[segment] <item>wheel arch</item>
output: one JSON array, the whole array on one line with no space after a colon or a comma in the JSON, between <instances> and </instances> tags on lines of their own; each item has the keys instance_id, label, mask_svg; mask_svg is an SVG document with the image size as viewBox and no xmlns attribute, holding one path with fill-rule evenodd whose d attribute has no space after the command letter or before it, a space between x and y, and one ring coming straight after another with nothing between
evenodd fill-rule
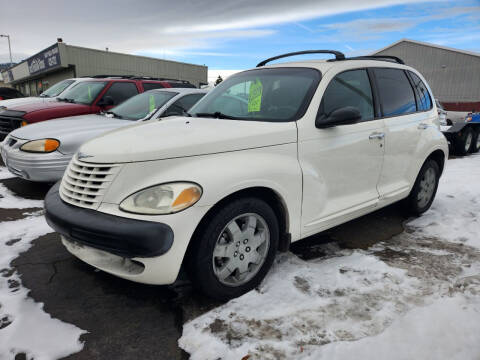
<instances>
[{"instance_id":1,"label":"wheel arch","mask_svg":"<svg viewBox=\"0 0 480 360\"><path fill-rule=\"evenodd\" d=\"M443 172L446 158L446 156L443 150L438 149L434 151L425 159L425 160L422 165L428 160L434 160L438 165L440 169L440 176Z\"/></svg>"},{"instance_id":2,"label":"wheel arch","mask_svg":"<svg viewBox=\"0 0 480 360\"><path fill-rule=\"evenodd\" d=\"M269 187L257 186L242 189L229 194L221 199L210 208L197 225L186 250L183 262L189 257L194 246L193 244L198 240L199 235L209 221L215 214L217 210L226 204L236 199L251 197L259 198L271 206L277 217L279 224L279 232L280 236L278 250L281 251L287 251L291 241L291 237L289 233L290 224L288 211L284 198L277 192Z\"/></svg>"}]
</instances>

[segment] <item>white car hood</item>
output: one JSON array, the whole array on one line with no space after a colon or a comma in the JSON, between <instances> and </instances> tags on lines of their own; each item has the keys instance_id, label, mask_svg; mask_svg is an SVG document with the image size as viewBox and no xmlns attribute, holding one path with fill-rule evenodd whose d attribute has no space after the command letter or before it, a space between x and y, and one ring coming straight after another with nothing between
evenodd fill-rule
<instances>
[{"instance_id":1,"label":"white car hood","mask_svg":"<svg viewBox=\"0 0 480 360\"><path fill-rule=\"evenodd\" d=\"M124 125L128 125L134 123L133 121L123 120L107 117L103 115L93 114L89 114L85 115L82 115L50 120L33 124L17 129L10 133L11 136L22 139L31 140L47 138L52 138L62 140L65 136L69 136L85 132L89 132L93 130L102 130L106 131L110 129L114 129L119 126Z\"/></svg>"},{"instance_id":2,"label":"white car hood","mask_svg":"<svg viewBox=\"0 0 480 360\"><path fill-rule=\"evenodd\" d=\"M165 159L217 153L269 146L297 142L297 130L295 122L269 122L183 117L171 117L167 119L156 119L113 131L98 137L84 144L80 147L78 155L82 161L96 163L118 163L144 161Z\"/></svg>"},{"instance_id":3,"label":"white car hood","mask_svg":"<svg viewBox=\"0 0 480 360\"><path fill-rule=\"evenodd\" d=\"M5 107L8 109L10 107L26 104L30 103L39 102L52 101L52 98L40 97L25 97L21 98L17 98L4 100L0 100L0 108Z\"/></svg>"}]
</instances>

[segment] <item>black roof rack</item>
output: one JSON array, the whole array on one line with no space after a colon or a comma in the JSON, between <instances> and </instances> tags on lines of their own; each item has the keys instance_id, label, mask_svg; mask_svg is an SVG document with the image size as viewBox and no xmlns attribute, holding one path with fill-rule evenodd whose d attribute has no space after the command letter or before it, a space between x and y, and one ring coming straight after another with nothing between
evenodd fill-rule
<instances>
[{"instance_id":1,"label":"black roof rack","mask_svg":"<svg viewBox=\"0 0 480 360\"><path fill-rule=\"evenodd\" d=\"M343 59L341 60L375 60L384 61L395 62L401 64L405 64L403 60L395 56L385 55L367 55L365 56L361 56L351 57ZM327 61L336 61L339 59L331 59Z\"/></svg>"},{"instance_id":2,"label":"black roof rack","mask_svg":"<svg viewBox=\"0 0 480 360\"><path fill-rule=\"evenodd\" d=\"M308 54L331 54L335 55L335 60L344 60L346 56L342 53L338 51L330 50L305 50L307 51L303 51L288 53L269 58L257 64L257 68L263 66L269 62L282 58L299 55Z\"/></svg>"},{"instance_id":3,"label":"black roof rack","mask_svg":"<svg viewBox=\"0 0 480 360\"><path fill-rule=\"evenodd\" d=\"M190 82L186 80L173 79L169 78L160 78L147 76L125 75L119 75L99 74L101 75L83 76L81 77L86 78L111 78L128 79L149 80L164 81L168 81L189 84Z\"/></svg>"}]
</instances>

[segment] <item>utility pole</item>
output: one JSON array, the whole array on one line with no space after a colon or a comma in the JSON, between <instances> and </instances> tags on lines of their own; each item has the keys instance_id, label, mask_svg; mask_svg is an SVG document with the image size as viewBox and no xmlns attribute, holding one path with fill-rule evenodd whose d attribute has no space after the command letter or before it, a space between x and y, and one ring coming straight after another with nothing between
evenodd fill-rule
<instances>
[{"instance_id":1,"label":"utility pole","mask_svg":"<svg viewBox=\"0 0 480 360\"><path fill-rule=\"evenodd\" d=\"M13 64L12 58L11 47L10 41L10 37L9 35L1 34L0 33L0 37L6 37L8 41L9 53L10 60L10 64Z\"/></svg>"}]
</instances>

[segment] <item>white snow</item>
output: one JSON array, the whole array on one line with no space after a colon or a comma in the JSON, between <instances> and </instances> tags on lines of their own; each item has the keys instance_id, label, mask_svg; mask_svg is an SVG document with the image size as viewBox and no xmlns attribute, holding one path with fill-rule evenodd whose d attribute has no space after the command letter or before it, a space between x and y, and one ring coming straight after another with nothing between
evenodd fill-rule
<instances>
[{"instance_id":1,"label":"white snow","mask_svg":"<svg viewBox=\"0 0 480 360\"><path fill-rule=\"evenodd\" d=\"M8 171L6 167L2 166L0 166L0 180L5 179L16 177L13 174Z\"/></svg>"},{"instance_id":2,"label":"white snow","mask_svg":"<svg viewBox=\"0 0 480 360\"><path fill-rule=\"evenodd\" d=\"M41 213L18 220L0 222L0 359L14 359L16 353L26 353L28 359L33 358L37 360L57 359L79 351L83 348L83 344L78 340L83 331L75 326L53 318L43 310L43 303L37 303L28 297L28 289L22 286L20 277L10 267L11 261L31 246L31 242L48 233L52 232ZM43 207L43 201L25 200L17 197L1 185L0 192L3 197L0 201L0 208L10 208L14 202L17 207Z\"/></svg>"},{"instance_id":3,"label":"white snow","mask_svg":"<svg viewBox=\"0 0 480 360\"><path fill-rule=\"evenodd\" d=\"M16 195L2 184L0 182L0 208L8 209L12 209L17 208L15 209L36 208L43 208L43 200L35 200L27 199L20 197Z\"/></svg>"},{"instance_id":4,"label":"white snow","mask_svg":"<svg viewBox=\"0 0 480 360\"><path fill-rule=\"evenodd\" d=\"M258 290L252 291L185 324L178 344L191 355L192 360L215 359L240 359L248 354L253 359L453 359L480 359L480 155L448 160L435 201L430 211L407 224L407 231L366 251L338 250L321 259L304 261L290 253L277 257L276 264Z\"/></svg>"}]
</instances>

